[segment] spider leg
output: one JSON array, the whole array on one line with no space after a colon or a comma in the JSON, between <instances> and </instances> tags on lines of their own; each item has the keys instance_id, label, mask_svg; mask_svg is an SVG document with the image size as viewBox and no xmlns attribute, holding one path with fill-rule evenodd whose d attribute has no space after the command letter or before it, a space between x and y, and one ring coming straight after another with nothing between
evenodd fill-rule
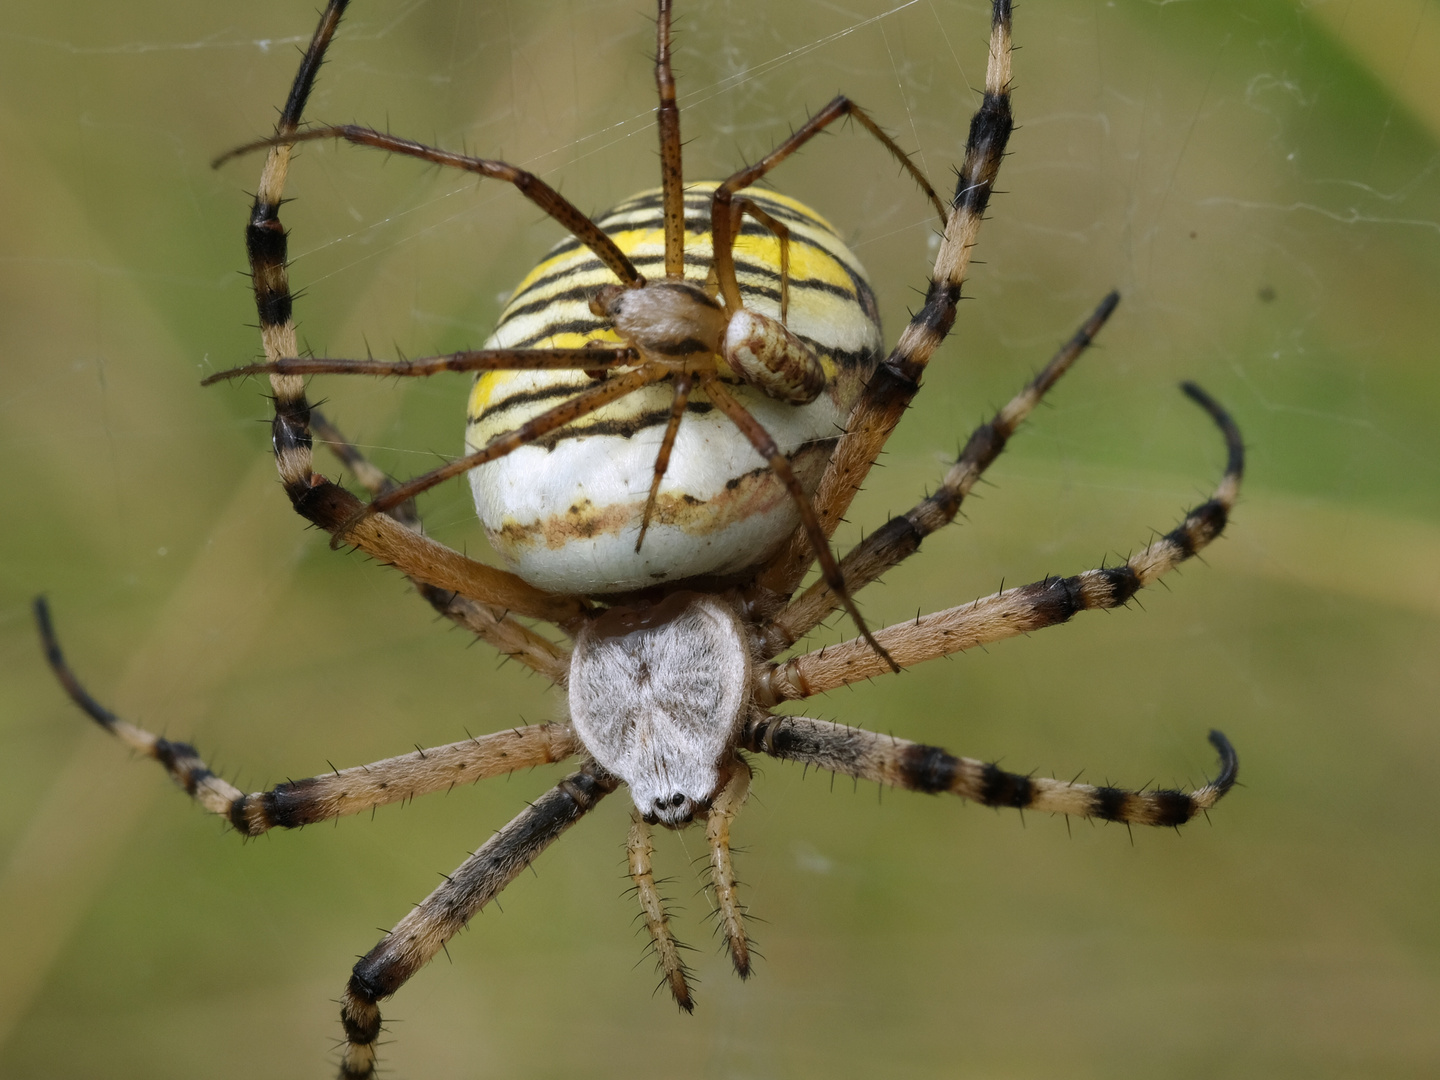
<instances>
[{"instance_id":1,"label":"spider leg","mask_svg":"<svg viewBox=\"0 0 1440 1080\"><path fill-rule=\"evenodd\" d=\"M361 1080L375 1075L375 1044L382 1028L377 1002L391 996L547 847L620 783L590 762L536 800L484 844L356 964L343 995L341 1017L346 1039L339 1075L343 1080Z\"/></svg>"},{"instance_id":2,"label":"spider leg","mask_svg":"<svg viewBox=\"0 0 1440 1080\"><path fill-rule=\"evenodd\" d=\"M751 414L726 391L718 378L708 373L701 373L701 385L713 403L725 413L747 437L756 450L786 487L800 511L804 528L818 556L824 576L838 596L875 658L897 672L899 668L868 628L847 591L828 541L821 531L814 509L785 457L769 434Z\"/></svg>"},{"instance_id":3,"label":"spider leg","mask_svg":"<svg viewBox=\"0 0 1440 1080\"><path fill-rule=\"evenodd\" d=\"M398 486L394 479L372 463L328 418L317 409L312 408L311 415L312 433L352 474L373 497L392 491ZM407 527L417 530L421 527L417 506L412 499L391 508L388 515Z\"/></svg>"},{"instance_id":4,"label":"spider leg","mask_svg":"<svg viewBox=\"0 0 1440 1080\"><path fill-rule=\"evenodd\" d=\"M255 837L276 827L294 828L360 812L399 801L531 767L560 761L579 752L579 744L569 724L541 724L509 730L279 785L267 791L246 794L211 771L192 745L166 739L122 719L94 699L71 671L60 649L45 601L39 597L33 607L48 663L72 700L93 719L135 751L162 763L172 779L205 809L228 820L242 834Z\"/></svg>"},{"instance_id":5,"label":"spider leg","mask_svg":"<svg viewBox=\"0 0 1440 1080\"><path fill-rule=\"evenodd\" d=\"M357 525L367 517L383 513L426 490L478 466L502 457L548 433L598 410L640 388L671 376L671 368L656 364L621 374L573 396L515 428L492 439L481 449L404 483L374 500L360 512L347 528ZM348 533L342 528L331 544L351 541Z\"/></svg>"},{"instance_id":6,"label":"spider leg","mask_svg":"<svg viewBox=\"0 0 1440 1080\"><path fill-rule=\"evenodd\" d=\"M882 784L933 794L947 792L991 807L1007 807L1143 825L1173 827L1183 824L1219 801L1235 785L1239 759L1229 741L1218 731L1210 731L1209 740L1220 756L1221 766L1218 778L1191 792L1165 789L1138 791L1015 774L976 759L953 756L942 749L811 718L761 714L746 723L740 745L753 751Z\"/></svg>"},{"instance_id":7,"label":"spider leg","mask_svg":"<svg viewBox=\"0 0 1440 1080\"><path fill-rule=\"evenodd\" d=\"M671 60L671 0L659 0L657 14L657 42L655 67L658 101L656 115L660 149L663 203L665 258L665 273L667 278L684 278L684 239L685 235L682 149L679 112Z\"/></svg>"},{"instance_id":8,"label":"spider leg","mask_svg":"<svg viewBox=\"0 0 1440 1080\"><path fill-rule=\"evenodd\" d=\"M711 807L706 820L706 837L709 845L712 881L720 922L736 973L744 980L750 973L750 950L744 923L744 909L738 899L730 845L730 827L736 814L748 795L751 771L747 763L737 756L734 760L730 777Z\"/></svg>"},{"instance_id":9,"label":"spider leg","mask_svg":"<svg viewBox=\"0 0 1440 1080\"><path fill-rule=\"evenodd\" d=\"M888 358L874 372L849 416L846 428L816 492L813 503L825 537L831 535L916 392L927 363L953 326L963 282L1012 127L1009 94L1010 81L1011 19L1010 0L993 0L990 47L983 102L971 121L966 150L925 303L904 330ZM786 598L794 591L814 558L807 530L798 529L757 578L761 589Z\"/></svg>"},{"instance_id":10,"label":"spider leg","mask_svg":"<svg viewBox=\"0 0 1440 1080\"><path fill-rule=\"evenodd\" d=\"M627 843L627 854L630 875L635 885L644 920L654 948L659 968L677 1004L687 1013L693 1012L694 1002L688 983L689 969L680 954L681 944L671 933L667 914L653 874L652 863L653 846L651 826L636 811L632 816L632 824Z\"/></svg>"},{"instance_id":11,"label":"spider leg","mask_svg":"<svg viewBox=\"0 0 1440 1080\"><path fill-rule=\"evenodd\" d=\"M1122 607L1140 590L1201 550L1223 531L1236 498L1244 467L1244 450L1237 426L1217 402L1194 384L1185 383L1184 392L1203 407L1224 433L1228 452L1227 471L1209 501L1192 509L1177 527L1119 566L1089 570L1071 577L1052 577L878 630L875 635L901 668L1065 622L1079 611ZM840 645L821 649L761 671L757 677L756 701L763 705L807 697L883 673L868 640L853 639Z\"/></svg>"},{"instance_id":12,"label":"spider leg","mask_svg":"<svg viewBox=\"0 0 1440 1080\"><path fill-rule=\"evenodd\" d=\"M1088 346L1118 304L1119 294L1111 291L1077 332L1019 394L971 434L959 459L947 473L939 489L902 516L896 517L865 538L839 562L847 588L854 593L915 552L923 539L954 519L964 498L1007 445L1009 439L1043 397ZM840 600L822 578L783 609L767 630L766 650L770 656L777 655L815 627L840 604Z\"/></svg>"},{"instance_id":13,"label":"spider leg","mask_svg":"<svg viewBox=\"0 0 1440 1080\"><path fill-rule=\"evenodd\" d=\"M465 350L445 355L404 361L390 361L286 356L274 361L241 366L216 373L202 380L201 386L253 375L357 374L381 377L422 377L444 372L467 372L509 370L608 370L637 362L639 356L634 349L587 346L573 349L521 349Z\"/></svg>"},{"instance_id":14,"label":"spider leg","mask_svg":"<svg viewBox=\"0 0 1440 1080\"><path fill-rule=\"evenodd\" d=\"M232 159L263 148L275 151L284 148L286 159L296 143L339 138L355 145L368 147L507 182L590 249L628 288L644 284L644 279L616 243L564 197L534 174L502 161L478 158L438 148L355 124L324 125L298 130L300 116L333 31L331 24L313 67L303 64L274 136L241 145L217 157L211 166L217 168ZM333 9L335 24L349 0L333 0L322 18L322 30ZM308 82L298 103L295 97L302 80Z\"/></svg>"},{"instance_id":15,"label":"spider leg","mask_svg":"<svg viewBox=\"0 0 1440 1080\"><path fill-rule=\"evenodd\" d=\"M420 535L389 518L376 516L347 530L346 526L361 516L363 507L353 495L313 472L310 408L301 376L291 374L271 374L274 403L272 439L281 480L297 512L330 533L345 531L345 538L382 562L393 563L409 576L511 612L567 625L581 618L588 607L582 601L552 595L527 584L517 576L473 561ZM266 360L271 363L298 355L286 262L287 242L279 214L293 143L302 140L297 127L326 51L348 0L329 0L303 58L269 146L246 232L247 250Z\"/></svg>"},{"instance_id":16,"label":"spider leg","mask_svg":"<svg viewBox=\"0 0 1440 1080\"><path fill-rule=\"evenodd\" d=\"M644 284L644 279L612 239L591 222L589 218L555 190L534 174L502 161L478 158L435 147L359 125L344 124L313 127L253 142L237 148L216 159L214 165L219 166L231 158L262 148L328 139L340 139L356 145L414 158L439 166L455 168L509 183L591 250L628 288Z\"/></svg>"},{"instance_id":17,"label":"spider leg","mask_svg":"<svg viewBox=\"0 0 1440 1080\"><path fill-rule=\"evenodd\" d=\"M452 591L439 588L412 577L411 582L436 611L494 647L504 656L515 659L548 678L557 685L563 685L568 667L568 653L548 639L510 618L503 609L477 602ZM372 463L317 410L312 410L311 420L313 432L375 498L387 494L398 486L395 481ZM409 499L392 508L388 513L406 527L419 532L420 524L414 501Z\"/></svg>"},{"instance_id":18,"label":"spider leg","mask_svg":"<svg viewBox=\"0 0 1440 1080\"><path fill-rule=\"evenodd\" d=\"M777 239L779 247L780 269L780 321L783 326L788 322L790 242L791 234L789 228L776 218L763 210L752 200L742 196L734 199L730 206L730 234L732 238L739 237L744 214L748 214L767 228ZM706 282L706 290L712 297L718 292L719 286L716 267L713 261Z\"/></svg>"},{"instance_id":19,"label":"spider leg","mask_svg":"<svg viewBox=\"0 0 1440 1080\"><path fill-rule=\"evenodd\" d=\"M288 491L298 512L312 522L383 563L394 565L409 577L510 613L551 621L563 627L572 626L584 617L589 605L581 599L546 592L529 585L515 575L481 564L404 526L386 514L375 514L351 493L320 476L313 476L303 489ZM306 402L305 456L309 458L308 406ZM408 492L397 499L397 504L409 497Z\"/></svg>"},{"instance_id":20,"label":"spider leg","mask_svg":"<svg viewBox=\"0 0 1440 1080\"><path fill-rule=\"evenodd\" d=\"M809 119L787 139L759 161L737 172L716 187L712 195L711 223L715 272L727 311L732 314L742 307L733 256L733 247L738 230L731 204L736 193L754 184L835 121L845 117L854 119L884 145L927 195L937 210L942 226L948 221L946 207L922 172L892 138L884 132L864 110L843 95L839 95Z\"/></svg>"},{"instance_id":21,"label":"spider leg","mask_svg":"<svg viewBox=\"0 0 1440 1080\"><path fill-rule=\"evenodd\" d=\"M694 381L694 373L682 371L675 375L671 412L654 465L653 475L634 551L640 551L657 503L660 487L668 468L671 455Z\"/></svg>"}]
</instances>

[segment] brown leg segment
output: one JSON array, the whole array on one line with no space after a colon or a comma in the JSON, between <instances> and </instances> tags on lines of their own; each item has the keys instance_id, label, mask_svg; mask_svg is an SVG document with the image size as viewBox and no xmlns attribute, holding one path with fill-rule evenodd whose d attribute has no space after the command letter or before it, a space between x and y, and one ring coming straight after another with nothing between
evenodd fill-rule
<instances>
[{"instance_id":1,"label":"brown leg segment","mask_svg":"<svg viewBox=\"0 0 1440 1080\"><path fill-rule=\"evenodd\" d=\"M614 376L527 421L517 428L497 436L479 450L413 479L372 501L347 527L352 528L366 516L382 513L436 485L486 463L496 460L550 432L581 418L645 386L668 377L671 370L661 365L648 365L637 370ZM347 530L341 530L332 543L351 542Z\"/></svg>"},{"instance_id":2,"label":"brown leg segment","mask_svg":"<svg viewBox=\"0 0 1440 1080\"><path fill-rule=\"evenodd\" d=\"M743 197L736 197L731 204L729 229L732 241L740 235L743 216L747 214L768 229L777 238L780 254L780 321L782 325L788 324L790 243L791 234L788 227L758 206L753 200ZM712 262L710 278L718 286L717 272Z\"/></svg>"},{"instance_id":3,"label":"brown leg segment","mask_svg":"<svg viewBox=\"0 0 1440 1080\"><path fill-rule=\"evenodd\" d=\"M787 489L799 509L805 531L818 556L824 576L854 622L862 637L877 659L890 669L899 672L899 668L876 638L872 635L848 593L828 541L821 531L814 509L785 457L763 426L737 401L732 397L715 376L702 373L701 384L713 403L724 412L749 440Z\"/></svg>"},{"instance_id":4,"label":"brown leg segment","mask_svg":"<svg viewBox=\"0 0 1440 1080\"><path fill-rule=\"evenodd\" d=\"M730 826L747 796L752 773L748 765L737 756L734 761L730 777L709 811L706 821L706 836L710 851L711 878L716 900L716 911L736 973L743 979L751 973L750 948L746 933L744 908L739 902L730 844Z\"/></svg>"},{"instance_id":5,"label":"brown leg segment","mask_svg":"<svg viewBox=\"0 0 1440 1080\"><path fill-rule=\"evenodd\" d=\"M548 678L557 685L563 685L568 670L569 654L546 638L511 618L505 610L477 602L452 591L441 589L412 577L412 584L437 612L494 647L504 656L516 660ZM312 410L311 422L314 435L337 456L374 498L394 491L398 484L370 461L333 425L317 410ZM399 523L417 532L421 529L413 500L400 503L387 513Z\"/></svg>"},{"instance_id":6,"label":"brown leg segment","mask_svg":"<svg viewBox=\"0 0 1440 1080\"><path fill-rule=\"evenodd\" d=\"M1088 346L1118 304L1119 294L1112 292L1033 380L987 423L974 430L956 464L948 471L939 489L904 515L893 519L864 539L839 562L848 589L854 593L915 552L924 538L954 519L964 498L1007 445L1009 439L1038 403ZM782 652L839 607L841 602L822 578L782 610L767 630L766 653L770 657Z\"/></svg>"},{"instance_id":7,"label":"brown leg segment","mask_svg":"<svg viewBox=\"0 0 1440 1080\"><path fill-rule=\"evenodd\" d=\"M298 108L288 129L279 127L274 136L237 147L213 161L215 168L235 157L268 147L272 156L278 150L284 149L287 159L290 148L297 143L338 138L356 145L414 158L439 166L453 168L509 183L585 245L628 287L642 285L645 281L616 243L559 193L539 178L506 162L477 158L434 147L358 125L328 125L297 130L299 114ZM302 68L301 75L313 80L315 72ZM335 0L332 6L344 7L346 0ZM328 37L320 47L321 53L328 47ZM297 355L292 351L281 355Z\"/></svg>"},{"instance_id":8,"label":"brown leg segment","mask_svg":"<svg viewBox=\"0 0 1440 1080\"><path fill-rule=\"evenodd\" d=\"M652 863L653 847L651 826L637 812L632 814L632 824L627 843L627 861L641 909L663 979L679 1007L688 1013L693 1012L694 1004L688 981L690 970L679 953L685 946L676 939L669 928L669 919L653 873Z\"/></svg>"},{"instance_id":9,"label":"brown leg segment","mask_svg":"<svg viewBox=\"0 0 1440 1080\"><path fill-rule=\"evenodd\" d=\"M377 377L424 377L444 372L465 372L515 370L608 370L637 362L639 356L633 349L587 346L581 348L538 350L464 350L445 355L401 361L383 361L371 359L322 358L287 356L275 361L246 365L219 372L202 380L201 387L252 375L356 374Z\"/></svg>"},{"instance_id":10,"label":"brown leg segment","mask_svg":"<svg viewBox=\"0 0 1440 1080\"><path fill-rule=\"evenodd\" d=\"M659 0L657 16L657 41L655 73L659 103L656 112L661 161L666 278L683 278L685 228L682 153L679 112L671 60L671 0Z\"/></svg>"},{"instance_id":11,"label":"brown leg segment","mask_svg":"<svg viewBox=\"0 0 1440 1080\"><path fill-rule=\"evenodd\" d=\"M674 388L671 411L654 466L652 480L642 518L641 526L634 551L640 551L654 512L660 487L668 468L671 455L694 381L694 373L683 371L674 375Z\"/></svg>"}]
</instances>

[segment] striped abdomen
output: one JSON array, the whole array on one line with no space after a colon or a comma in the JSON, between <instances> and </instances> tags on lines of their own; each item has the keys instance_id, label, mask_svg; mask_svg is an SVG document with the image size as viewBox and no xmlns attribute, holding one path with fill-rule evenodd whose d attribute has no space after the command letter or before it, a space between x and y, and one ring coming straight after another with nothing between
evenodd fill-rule
<instances>
[{"instance_id":1,"label":"striped abdomen","mask_svg":"<svg viewBox=\"0 0 1440 1080\"><path fill-rule=\"evenodd\" d=\"M799 517L792 500L744 435L697 390L690 399L642 550L634 551L656 458L670 413L673 393L669 380L649 386L471 473L476 508L494 546L525 580L545 589L582 594L627 591L699 575L729 575L759 563L795 529ZM809 492L817 483L856 396L880 357L881 337L875 301L858 262L823 219L798 202L772 193L751 191L746 195L790 229L788 328L818 353L827 378L825 390L811 403L800 406L771 399L719 368L725 382L775 439ZM590 312L589 299L616 279L572 238L557 246L519 285L487 347L546 349L620 340L606 322ZM466 444L471 451L596 383L583 372L491 372L478 377L469 402ZM655 280L663 276L663 238L659 192L646 192L596 219L643 274ZM735 251L740 288L746 308L779 318L780 244L767 229L746 217ZM686 188L686 278L703 283L711 268L710 183Z\"/></svg>"}]
</instances>

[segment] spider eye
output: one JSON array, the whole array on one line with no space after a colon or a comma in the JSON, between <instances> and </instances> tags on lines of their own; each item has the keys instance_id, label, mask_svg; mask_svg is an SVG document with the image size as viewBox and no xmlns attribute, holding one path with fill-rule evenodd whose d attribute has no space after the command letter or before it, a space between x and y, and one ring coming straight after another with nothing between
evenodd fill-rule
<instances>
[{"instance_id":1,"label":"spider eye","mask_svg":"<svg viewBox=\"0 0 1440 1080\"><path fill-rule=\"evenodd\" d=\"M697 807L697 803L682 792L677 791L671 793L658 795L651 799L652 809L643 815L652 824L659 823L671 828L683 826L693 821Z\"/></svg>"}]
</instances>

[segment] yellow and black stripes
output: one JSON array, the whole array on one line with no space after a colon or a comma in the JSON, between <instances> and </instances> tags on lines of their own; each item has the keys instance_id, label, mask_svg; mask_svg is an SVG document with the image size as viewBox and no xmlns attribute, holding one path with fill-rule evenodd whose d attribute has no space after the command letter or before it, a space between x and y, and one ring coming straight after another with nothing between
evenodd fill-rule
<instances>
[{"instance_id":1,"label":"yellow and black stripes","mask_svg":"<svg viewBox=\"0 0 1440 1080\"><path fill-rule=\"evenodd\" d=\"M1182 390L1206 411L1224 434L1227 451L1226 471L1210 500L1190 510L1179 525L1118 566L1097 568L1069 577L1051 577L876 631L874 636L901 668L1065 622L1080 611L1122 607L1139 591L1211 543L1224 529L1237 495L1244 468L1244 446L1234 421L1216 401L1193 383L1184 383ZM763 705L807 697L883 673L886 669L867 642L855 638L759 671L756 700Z\"/></svg>"},{"instance_id":2,"label":"yellow and black stripes","mask_svg":"<svg viewBox=\"0 0 1440 1080\"><path fill-rule=\"evenodd\" d=\"M469 472L477 510L493 546L521 576L545 588L588 595L631 591L694 577L729 578L753 568L788 535L822 469L852 403L882 353L876 302L857 261L823 219L793 199L759 192L748 203L764 220L747 216L734 252L744 309L728 312L712 297L719 271L712 244L714 182L690 185L683 193L686 279L659 277L640 289L626 289L586 247L564 240L521 281L486 349L520 351L632 345L658 377L589 411L537 430L536 422L598 391L593 371L490 371L477 376L467 408L466 455L452 466ZM597 224L646 274L664 272L666 216L663 192L646 192L601 215ZM716 394L729 394L764 428L801 483L790 485L756 460L756 443L717 405ZM759 388L748 349L761 337L767 346L783 339L805 356L804 379L794 380L789 365L775 364L782 392ZM688 370L694 392L676 393L675 379ZM770 336L744 333L753 324L770 326ZM629 373L603 379L600 388L630 377ZM784 307L789 317L784 327L772 326Z\"/></svg>"},{"instance_id":3,"label":"yellow and black stripes","mask_svg":"<svg viewBox=\"0 0 1440 1080\"><path fill-rule=\"evenodd\" d=\"M861 304L873 316L876 311L874 297L853 254L838 243L832 226L807 206L773 192L753 190L746 196L773 218L800 235L799 239L839 263L849 275L849 282L830 274L807 277L804 288L842 295ZM587 299L594 284L610 283L614 278L590 277L603 266L597 258L574 263L564 258L585 246L572 236L556 244L513 294L502 316L501 323L548 306L552 300ZM613 238L640 271L663 272L664 258L657 241L663 227L662 194L653 191L634 196L598 217L595 224ZM745 220L740 228L737 261L743 294L756 293L778 302L780 281L778 242L772 229L756 220ZM683 202L687 261L706 273L686 272L687 280L705 280L713 264L710 236L711 194L717 185L714 181L688 184ZM571 294L556 291L556 282L578 282L584 280Z\"/></svg>"},{"instance_id":4,"label":"yellow and black stripes","mask_svg":"<svg viewBox=\"0 0 1440 1080\"><path fill-rule=\"evenodd\" d=\"M974 429L955 465L947 473L940 487L905 514L894 518L864 538L840 562L841 572L849 590L854 593L915 552L924 538L953 520L964 498L1007 445L1010 438L1043 397L1089 345L1119 303L1119 294L1112 291L1041 371L989 421ZM841 603L822 577L785 607L766 630L764 646L766 658L779 654L816 626Z\"/></svg>"},{"instance_id":5,"label":"yellow and black stripes","mask_svg":"<svg viewBox=\"0 0 1440 1080\"><path fill-rule=\"evenodd\" d=\"M925 793L950 793L987 806L1053 813L1149 826L1178 827L1212 806L1232 788L1238 775L1238 756L1220 731L1210 731L1209 740L1220 757L1220 771L1215 780L1191 792L1169 789L1139 791L1010 773L982 760L954 756L943 749L811 718L788 716L756 715L743 728L741 745L750 750L882 784Z\"/></svg>"},{"instance_id":6,"label":"yellow and black stripes","mask_svg":"<svg viewBox=\"0 0 1440 1080\"><path fill-rule=\"evenodd\" d=\"M891 353L870 378L851 412L847 428L813 501L827 537L833 532L917 390L926 365L953 325L964 279L1013 125L1010 104L1011 0L993 0L989 59L983 101L971 120L965 155L924 305L905 328ZM788 597L799 583L813 558L804 532L798 529L784 552L761 574L760 585L768 592Z\"/></svg>"},{"instance_id":7,"label":"yellow and black stripes","mask_svg":"<svg viewBox=\"0 0 1440 1080\"><path fill-rule=\"evenodd\" d=\"M381 1017L376 1003L390 996L440 951L443 945L558 837L618 786L618 781L590 762L551 789L499 830L434 891L399 922L390 933L355 965L343 996L341 1016L345 1037L340 1076L348 1080L372 1077L375 1066L375 1043L381 1033Z\"/></svg>"},{"instance_id":8,"label":"yellow and black stripes","mask_svg":"<svg viewBox=\"0 0 1440 1080\"><path fill-rule=\"evenodd\" d=\"M879 308L862 268L824 219L800 203L772 192L753 192L747 196L787 228L790 272L782 283L779 240L765 224L746 220L736 250L736 272L747 307L778 315L783 287L788 290L792 329L816 353L848 402L879 360ZM520 283L503 312L488 347L522 350L583 347L588 342L619 342L609 320L592 312L589 301L615 279L606 266L572 237L558 243ZM478 446L529 416L545 401L578 393L587 383L579 371L535 376L511 371L479 374L468 412L468 444ZM597 218L595 225L609 235L641 273L660 275L665 268L663 192L655 191L637 195ZM604 434L628 438L650 427L666 425L670 409L644 394L550 436L545 445L551 448L564 439ZM704 284L714 267L710 228L712 182L688 185L684 194L686 280ZM699 415L712 409L709 401L690 401L686 410ZM737 381L725 370L726 381Z\"/></svg>"}]
</instances>

